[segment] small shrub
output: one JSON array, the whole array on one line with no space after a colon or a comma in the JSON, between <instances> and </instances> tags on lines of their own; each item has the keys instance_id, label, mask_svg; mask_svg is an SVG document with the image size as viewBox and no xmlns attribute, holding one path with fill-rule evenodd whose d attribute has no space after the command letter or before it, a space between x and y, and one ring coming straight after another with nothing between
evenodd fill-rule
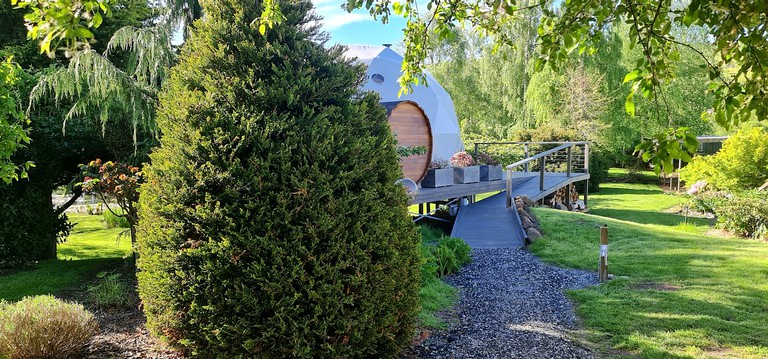
<instances>
[{"instance_id":1,"label":"small shrub","mask_svg":"<svg viewBox=\"0 0 768 359\"><path fill-rule=\"evenodd\" d=\"M128 220L124 217L118 216L108 210L103 212L103 217L106 228L130 228L130 224Z\"/></svg>"},{"instance_id":2,"label":"small shrub","mask_svg":"<svg viewBox=\"0 0 768 359\"><path fill-rule=\"evenodd\" d=\"M423 225L419 227L421 234L422 239L422 243L427 243L434 244L438 242L444 235L440 229L431 226Z\"/></svg>"},{"instance_id":3,"label":"small shrub","mask_svg":"<svg viewBox=\"0 0 768 359\"><path fill-rule=\"evenodd\" d=\"M96 276L101 279L96 285L90 286L87 291L92 301L102 308L114 308L125 307L130 304L130 298L129 296L130 290L127 284L120 279L121 275L118 273L101 272Z\"/></svg>"},{"instance_id":4,"label":"small shrub","mask_svg":"<svg viewBox=\"0 0 768 359\"><path fill-rule=\"evenodd\" d=\"M463 266L471 262L470 247L462 240L458 238L445 236L438 239L437 243L424 243L422 246L422 257L426 260L422 267L422 275L430 274L433 269L429 266L434 266L434 274L438 277L440 277L457 272Z\"/></svg>"},{"instance_id":5,"label":"small shrub","mask_svg":"<svg viewBox=\"0 0 768 359\"><path fill-rule=\"evenodd\" d=\"M470 249L469 245L461 239L454 237L442 237L439 242L440 246L448 247L453 253L456 259L459 264L459 266L463 266L471 262Z\"/></svg>"},{"instance_id":6,"label":"small shrub","mask_svg":"<svg viewBox=\"0 0 768 359\"><path fill-rule=\"evenodd\" d=\"M720 151L713 155L696 157L680 171L681 180L691 184L704 179L715 190L742 191L757 188L768 180L768 129L759 128L741 130L724 142Z\"/></svg>"},{"instance_id":7,"label":"small shrub","mask_svg":"<svg viewBox=\"0 0 768 359\"><path fill-rule=\"evenodd\" d=\"M589 172L590 176L589 183L589 192L598 192L600 189L600 184L605 182L608 177L608 171L611 165L610 159L605 155L596 151L591 153L590 152Z\"/></svg>"},{"instance_id":8,"label":"small shrub","mask_svg":"<svg viewBox=\"0 0 768 359\"><path fill-rule=\"evenodd\" d=\"M717 217L719 227L741 235L747 237L758 239L768 239L768 193L759 191L749 191L731 197L713 209Z\"/></svg>"},{"instance_id":9,"label":"small shrub","mask_svg":"<svg viewBox=\"0 0 768 359\"><path fill-rule=\"evenodd\" d=\"M431 280L435 279L438 275L437 274L437 269L438 267L436 261L437 261L435 256L432 252L431 245L421 245L421 254L422 260L420 268L421 274L421 279L422 283L426 283Z\"/></svg>"},{"instance_id":10,"label":"small shrub","mask_svg":"<svg viewBox=\"0 0 768 359\"><path fill-rule=\"evenodd\" d=\"M0 303L0 357L5 357L9 359L54 358L69 358L74 357L93 335L98 332L98 325L93 315L84 309L82 305L59 300L49 295L44 296L26 297L15 304Z\"/></svg>"},{"instance_id":11,"label":"small shrub","mask_svg":"<svg viewBox=\"0 0 768 359\"><path fill-rule=\"evenodd\" d=\"M715 214L717 208L723 206L728 199L725 192L708 191L706 192L702 192L691 198L689 204L691 209L697 212Z\"/></svg>"}]
</instances>

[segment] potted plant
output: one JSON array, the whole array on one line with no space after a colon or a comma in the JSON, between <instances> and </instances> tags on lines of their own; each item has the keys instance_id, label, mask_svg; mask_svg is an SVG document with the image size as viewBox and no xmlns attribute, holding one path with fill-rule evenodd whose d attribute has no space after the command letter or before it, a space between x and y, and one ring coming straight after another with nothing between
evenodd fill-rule
<instances>
[{"instance_id":1,"label":"potted plant","mask_svg":"<svg viewBox=\"0 0 768 359\"><path fill-rule=\"evenodd\" d=\"M479 152L475 159L480 168L480 181L493 181L502 179L502 167L499 162L486 152Z\"/></svg>"},{"instance_id":2,"label":"potted plant","mask_svg":"<svg viewBox=\"0 0 768 359\"><path fill-rule=\"evenodd\" d=\"M453 155L450 160L451 165L453 168L454 183L463 184L479 182L480 178L480 171L479 166L475 166L472 156L465 152L461 151Z\"/></svg>"},{"instance_id":3,"label":"potted plant","mask_svg":"<svg viewBox=\"0 0 768 359\"><path fill-rule=\"evenodd\" d=\"M439 159L431 162L428 170L420 185L425 188L435 188L449 186L453 185L453 171L450 167L448 161Z\"/></svg>"}]
</instances>

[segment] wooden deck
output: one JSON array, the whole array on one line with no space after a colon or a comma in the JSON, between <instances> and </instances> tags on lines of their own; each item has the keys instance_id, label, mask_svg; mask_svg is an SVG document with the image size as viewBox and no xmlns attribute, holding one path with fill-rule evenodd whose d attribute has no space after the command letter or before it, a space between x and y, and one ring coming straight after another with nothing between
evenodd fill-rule
<instances>
[{"instance_id":1,"label":"wooden deck","mask_svg":"<svg viewBox=\"0 0 768 359\"><path fill-rule=\"evenodd\" d=\"M522 247L526 236L520 223L519 218L514 208L506 208L506 193L502 192L480 201L460 207L452 232L452 236L461 238L473 248L511 248ZM565 173L546 173L544 177L544 190L540 190L540 185L538 173L514 172L512 197L525 195L535 201L540 199L571 183L588 179L590 174L577 173L567 177Z\"/></svg>"},{"instance_id":2,"label":"wooden deck","mask_svg":"<svg viewBox=\"0 0 768 359\"><path fill-rule=\"evenodd\" d=\"M568 178L565 173L553 173L549 172L545 173L545 181L544 191L539 191L539 173L535 172L513 172L513 197L525 194L529 196L532 200L538 200L553 192L567 184L588 179L590 175L581 173L574 173ZM455 184L451 186L436 188L420 188L414 199L409 202L409 204L415 204L432 202L461 197L471 196L479 194L506 190L506 172L504 172L502 180L494 181L489 181L467 184Z\"/></svg>"}]
</instances>

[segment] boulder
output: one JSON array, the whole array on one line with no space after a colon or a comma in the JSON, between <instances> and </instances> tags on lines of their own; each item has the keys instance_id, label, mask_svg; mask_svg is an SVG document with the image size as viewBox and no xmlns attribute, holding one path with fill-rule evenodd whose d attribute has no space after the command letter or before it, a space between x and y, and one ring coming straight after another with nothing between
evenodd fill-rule
<instances>
[{"instance_id":1,"label":"boulder","mask_svg":"<svg viewBox=\"0 0 768 359\"><path fill-rule=\"evenodd\" d=\"M526 231L529 239L531 242L534 241L542 236L542 235L537 229L533 228L528 228Z\"/></svg>"},{"instance_id":2,"label":"boulder","mask_svg":"<svg viewBox=\"0 0 768 359\"><path fill-rule=\"evenodd\" d=\"M522 200L522 202L528 206L533 206L534 204L534 202L527 196L520 196L522 197L518 197Z\"/></svg>"}]
</instances>

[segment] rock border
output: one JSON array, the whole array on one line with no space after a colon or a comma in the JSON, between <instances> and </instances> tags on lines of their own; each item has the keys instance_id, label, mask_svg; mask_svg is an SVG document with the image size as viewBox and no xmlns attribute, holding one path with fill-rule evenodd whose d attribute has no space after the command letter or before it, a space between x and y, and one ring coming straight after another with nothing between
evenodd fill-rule
<instances>
[{"instance_id":1,"label":"rock border","mask_svg":"<svg viewBox=\"0 0 768 359\"><path fill-rule=\"evenodd\" d=\"M530 207L536 204L526 195L514 197L515 204L523 229L527 236L525 245L528 245L533 242L542 237L542 233L540 223L530 211Z\"/></svg>"}]
</instances>

